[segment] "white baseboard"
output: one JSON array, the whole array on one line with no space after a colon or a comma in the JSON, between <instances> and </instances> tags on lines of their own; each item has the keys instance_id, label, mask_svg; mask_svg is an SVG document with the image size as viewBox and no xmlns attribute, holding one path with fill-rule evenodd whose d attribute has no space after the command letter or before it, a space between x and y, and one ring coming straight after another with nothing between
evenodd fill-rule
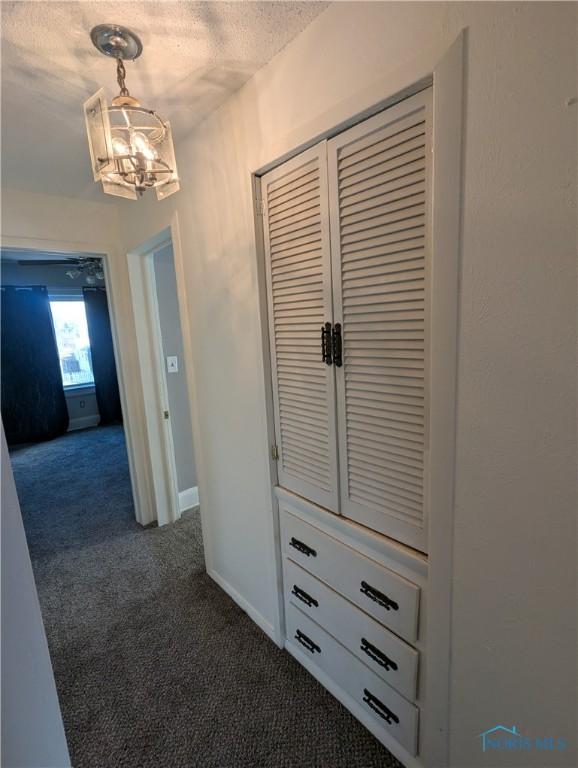
<instances>
[{"instance_id":1,"label":"white baseboard","mask_svg":"<svg viewBox=\"0 0 578 768\"><path fill-rule=\"evenodd\" d=\"M226 580L213 570L207 570L208 575L222 588L257 625L276 645L279 645L273 625L268 621L233 588Z\"/></svg>"},{"instance_id":2,"label":"white baseboard","mask_svg":"<svg viewBox=\"0 0 578 768\"><path fill-rule=\"evenodd\" d=\"M87 428L97 426L100 422L100 414L95 414L95 415L79 417L69 420L68 432Z\"/></svg>"},{"instance_id":3,"label":"white baseboard","mask_svg":"<svg viewBox=\"0 0 578 768\"><path fill-rule=\"evenodd\" d=\"M198 486L194 486L183 491L179 492L179 510L181 513L199 504L199 499Z\"/></svg>"}]
</instances>

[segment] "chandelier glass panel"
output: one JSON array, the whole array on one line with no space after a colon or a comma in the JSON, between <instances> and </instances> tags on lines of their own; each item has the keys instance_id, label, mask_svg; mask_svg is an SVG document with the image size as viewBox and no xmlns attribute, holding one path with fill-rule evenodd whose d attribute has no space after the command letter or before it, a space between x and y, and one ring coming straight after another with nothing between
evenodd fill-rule
<instances>
[{"instance_id":1,"label":"chandelier glass panel","mask_svg":"<svg viewBox=\"0 0 578 768\"><path fill-rule=\"evenodd\" d=\"M95 181L101 181L105 193L131 199L135 199L149 189L155 188L158 199L163 199L180 189L176 165L170 123L164 120L153 110L143 107L138 100L131 96L125 84L125 71L123 59L136 59L142 50L142 45L134 33L116 25L101 25L92 29L91 36L94 44L103 53L117 59L117 81L121 90L108 107L104 87L98 91L84 103L84 112L94 178Z\"/></svg>"}]
</instances>

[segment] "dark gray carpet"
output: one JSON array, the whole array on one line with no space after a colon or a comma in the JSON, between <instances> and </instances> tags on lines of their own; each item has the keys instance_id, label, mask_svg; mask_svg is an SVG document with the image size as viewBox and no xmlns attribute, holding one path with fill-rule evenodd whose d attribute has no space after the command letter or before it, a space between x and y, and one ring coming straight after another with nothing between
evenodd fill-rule
<instances>
[{"instance_id":1,"label":"dark gray carpet","mask_svg":"<svg viewBox=\"0 0 578 768\"><path fill-rule=\"evenodd\" d=\"M198 512L187 513L171 527L142 529L134 520L123 431L117 426L84 431L13 452L12 459L55 672L73 767L77 768L364 768L399 766L392 756L287 653L279 650L205 573Z\"/></svg>"}]
</instances>

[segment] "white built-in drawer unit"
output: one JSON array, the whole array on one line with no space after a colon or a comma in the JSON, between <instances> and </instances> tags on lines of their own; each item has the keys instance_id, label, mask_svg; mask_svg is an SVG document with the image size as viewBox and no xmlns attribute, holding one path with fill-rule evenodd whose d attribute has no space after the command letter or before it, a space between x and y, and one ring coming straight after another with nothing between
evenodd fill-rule
<instances>
[{"instance_id":1,"label":"white built-in drawer unit","mask_svg":"<svg viewBox=\"0 0 578 768\"><path fill-rule=\"evenodd\" d=\"M331 690L379 739L409 766L419 765L420 731L422 724L420 678L424 664L423 651L423 624L420 620L421 591L425 583L424 559L374 534L360 534L359 527L278 488L286 626L286 648L324 683L331 679Z\"/></svg>"},{"instance_id":2,"label":"white built-in drawer unit","mask_svg":"<svg viewBox=\"0 0 578 768\"><path fill-rule=\"evenodd\" d=\"M285 604L292 604L319 624L335 637L380 677L406 697L412 699L416 696L418 664L418 652L354 605L318 579L286 557L284 565Z\"/></svg>"},{"instance_id":3,"label":"white built-in drawer unit","mask_svg":"<svg viewBox=\"0 0 578 768\"><path fill-rule=\"evenodd\" d=\"M422 767L428 738L421 734L433 722L424 714L426 653L425 614L432 478L432 396L435 370L432 350L434 307L433 277L446 274L432 268L432 129L433 87L426 88L291 158L262 175L258 193L262 224L268 312L276 479L282 549L287 648L410 768ZM437 349L443 349L446 335L437 333Z\"/></svg>"},{"instance_id":4,"label":"white built-in drawer unit","mask_svg":"<svg viewBox=\"0 0 578 768\"><path fill-rule=\"evenodd\" d=\"M282 549L284 554L349 599L405 640L415 642L417 638L419 599L419 587L398 574L361 554L357 551L293 515L284 512L281 517Z\"/></svg>"},{"instance_id":5,"label":"white built-in drawer unit","mask_svg":"<svg viewBox=\"0 0 578 768\"><path fill-rule=\"evenodd\" d=\"M332 678L352 699L374 717L377 725L393 736L410 754L415 755L417 751L417 741L419 713L418 708L403 697L376 675L327 632L290 603L286 610L287 641L303 654L313 659L316 665Z\"/></svg>"}]
</instances>

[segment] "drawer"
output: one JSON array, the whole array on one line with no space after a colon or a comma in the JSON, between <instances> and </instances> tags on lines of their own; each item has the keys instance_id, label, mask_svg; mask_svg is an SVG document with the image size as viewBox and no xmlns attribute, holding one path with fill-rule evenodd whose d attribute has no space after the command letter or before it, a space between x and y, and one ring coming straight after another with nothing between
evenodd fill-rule
<instances>
[{"instance_id":1,"label":"drawer","mask_svg":"<svg viewBox=\"0 0 578 768\"><path fill-rule=\"evenodd\" d=\"M285 555L332 587L409 642L415 642L417 638L419 600L419 587L398 574L370 559L297 517L282 509L281 523L282 548Z\"/></svg>"},{"instance_id":2,"label":"drawer","mask_svg":"<svg viewBox=\"0 0 578 768\"><path fill-rule=\"evenodd\" d=\"M286 615L287 639L291 646L296 648L322 670L370 716L375 719L375 724L389 733L409 752L415 756L417 752L417 742L419 711L417 707L409 702L363 664L341 644L293 605L288 604Z\"/></svg>"},{"instance_id":3,"label":"drawer","mask_svg":"<svg viewBox=\"0 0 578 768\"><path fill-rule=\"evenodd\" d=\"M381 678L409 699L415 698L419 655L417 651L325 584L289 559L284 559L284 583L286 604L291 603L319 624L344 645Z\"/></svg>"}]
</instances>

